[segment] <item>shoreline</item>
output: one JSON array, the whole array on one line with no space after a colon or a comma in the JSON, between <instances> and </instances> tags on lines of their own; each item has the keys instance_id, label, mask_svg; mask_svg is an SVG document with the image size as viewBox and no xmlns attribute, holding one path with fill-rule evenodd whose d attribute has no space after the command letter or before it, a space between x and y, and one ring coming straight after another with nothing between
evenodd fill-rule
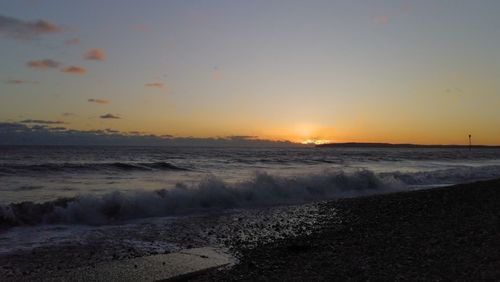
<instances>
[{"instance_id":1,"label":"shoreline","mask_svg":"<svg viewBox=\"0 0 500 282\"><path fill-rule=\"evenodd\" d=\"M305 232L311 232L315 227L317 208L313 202L308 204L236 210L202 215L171 218L147 218L118 225L86 226L80 231L68 233L64 230L71 230L78 226L51 225L35 227L26 235L25 230L21 230L20 237L43 237L47 243L37 244L32 248L20 249L0 254L0 277L6 281L32 281L49 280L55 276L61 277L83 268L92 270L99 269L109 269L110 264L114 270L121 268L114 266L128 265L137 259L141 261L160 255L165 257L202 248L220 249L237 260L235 255L233 245L244 246L250 248L264 242L272 242L286 237L295 236ZM61 234L70 240L51 244L52 238L60 238ZM55 235L50 233L53 229L64 231ZM173 262L159 267L166 268L177 263ZM181 262L175 268L186 269ZM124 275L121 271L116 271L117 277ZM0 241L5 238L0 232ZM20 235L16 232L9 237ZM160 271L157 267L150 271ZM143 266L139 270L144 271Z\"/></svg>"},{"instance_id":2,"label":"shoreline","mask_svg":"<svg viewBox=\"0 0 500 282\"><path fill-rule=\"evenodd\" d=\"M131 259L201 247L225 247L239 262L230 268L205 270L173 278L180 281L331 280L458 280L500 279L500 186L499 179L443 187L323 201L314 203L258 209L241 210L227 213L181 218L172 221L158 218L140 224L141 228L130 229L127 225L98 229L98 233L105 232L101 237L92 232L87 239L74 243L35 248L29 251L0 256L0 276L4 276L8 281L35 280L41 277L48 277L60 271L66 272L84 266L93 268L103 264L124 265ZM146 246L152 243L155 247L151 249ZM133 246L130 242L141 243Z\"/></svg>"},{"instance_id":3,"label":"shoreline","mask_svg":"<svg viewBox=\"0 0 500 282\"><path fill-rule=\"evenodd\" d=\"M483 181L422 190L334 200L319 204L320 212L324 215L320 230L311 234L281 240L249 249L243 247L238 249L241 254L240 263L230 269L209 271L186 281L258 281L267 280L282 281L337 280L380 280L384 281L399 280L500 280L500 179ZM336 216L328 217L332 212L336 212Z\"/></svg>"}]
</instances>

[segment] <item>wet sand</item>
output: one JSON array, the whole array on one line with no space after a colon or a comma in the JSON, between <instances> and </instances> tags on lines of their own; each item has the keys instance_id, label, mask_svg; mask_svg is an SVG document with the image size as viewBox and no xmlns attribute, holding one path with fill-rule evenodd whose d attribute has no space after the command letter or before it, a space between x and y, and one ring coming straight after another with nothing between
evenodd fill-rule
<instances>
[{"instance_id":1,"label":"wet sand","mask_svg":"<svg viewBox=\"0 0 500 282\"><path fill-rule=\"evenodd\" d=\"M199 276L190 278L190 281L315 281L365 281L369 280L384 281L476 281L481 280L500 281L500 179L426 190L339 200L319 204L320 214L323 215L320 229L309 235L287 238L253 248L235 245L241 255L239 264L230 269L210 271Z\"/></svg>"}]
</instances>

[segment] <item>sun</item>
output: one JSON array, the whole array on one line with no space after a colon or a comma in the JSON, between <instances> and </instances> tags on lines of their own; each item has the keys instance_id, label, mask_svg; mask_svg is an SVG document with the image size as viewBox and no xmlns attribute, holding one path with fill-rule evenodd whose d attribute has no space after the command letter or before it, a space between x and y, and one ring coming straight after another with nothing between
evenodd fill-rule
<instances>
[{"instance_id":1,"label":"sun","mask_svg":"<svg viewBox=\"0 0 500 282\"><path fill-rule=\"evenodd\" d=\"M334 142L333 140L324 138L330 135L332 130L331 128L326 128L313 123L308 123L304 122L295 125L294 130L295 128L295 134L297 142L303 144L314 145L318 145L330 143Z\"/></svg>"},{"instance_id":2,"label":"sun","mask_svg":"<svg viewBox=\"0 0 500 282\"><path fill-rule=\"evenodd\" d=\"M303 141L300 143L307 145L318 145L331 143L333 142L332 140L324 139L308 139Z\"/></svg>"}]
</instances>

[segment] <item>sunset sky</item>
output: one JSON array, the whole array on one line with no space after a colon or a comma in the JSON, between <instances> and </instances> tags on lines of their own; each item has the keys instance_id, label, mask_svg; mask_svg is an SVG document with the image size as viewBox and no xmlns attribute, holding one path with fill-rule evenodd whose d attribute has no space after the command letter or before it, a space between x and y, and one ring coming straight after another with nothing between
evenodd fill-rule
<instances>
[{"instance_id":1,"label":"sunset sky","mask_svg":"<svg viewBox=\"0 0 500 282\"><path fill-rule=\"evenodd\" d=\"M19 123L82 130L110 129L125 132L137 131L159 135L206 137L242 135L274 140L290 140L296 142L327 140L338 142L394 142L463 144L470 132L477 144L500 144L500 0L469 1L355 1L234 0L220 1L90 1L0 0L0 122Z\"/></svg>"}]
</instances>

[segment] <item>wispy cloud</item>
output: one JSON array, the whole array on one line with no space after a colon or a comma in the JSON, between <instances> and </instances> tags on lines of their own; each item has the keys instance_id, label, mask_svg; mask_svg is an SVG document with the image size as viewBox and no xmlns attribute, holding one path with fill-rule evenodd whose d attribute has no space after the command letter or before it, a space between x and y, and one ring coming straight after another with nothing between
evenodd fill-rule
<instances>
[{"instance_id":1,"label":"wispy cloud","mask_svg":"<svg viewBox=\"0 0 500 282\"><path fill-rule=\"evenodd\" d=\"M9 80L4 83L8 84L22 84L27 82L23 80L11 79L13 80Z\"/></svg>"},{"instance_id":2,"label":"wispy cloud","mask_svg":"<svg viewBox=\"0 0 500 282\"><path fill-rule=\"evenodd\" d=\"M69 112L65 112L61 114L61 116L66 117L73 117L77 116L77 114Z\"/></svg>"},{"instance_id":3,"label":"wispy cloud","mask_svg":"<svg viewBox=\"0 0 500 282\"><path fill-rule=\"evenodd\" d=\"M88 60L92 60L103 61L106 59L106 52L102 49L95 48L88 50L84 55L84 59Z\"/></svg>"},{"instance_id":4,"label":"wispy cloud","mask_svg":"<svg viewBox=\"0 0 500 282\"><path fill-rule=\"evenodd\" d=\"M16 85L23 84L37 84L40 82L36 81L30 81L18 79L11 79L4 82L7 84L12 84Z\"/></svg>"},{"instance_id":5,"label":"wispy cloud","mask_svg":"<svg viewBox=\"0 0 500 282\"><path fill-rule=\"evenodd\" d=\"M146 32L149 31L149 27L143 24L138 24L133 26L132 25L132 29L136 31L142 32Z\"/></svg>"},{"instance_id":6,"label":"wispy cloud","mask_svg":"<svg viewBox=\"0 0 500 282\"><path fill-rule=\"evenodd\" d=\"M146 83L145 86L146 87L152 88L165 89L166 87L164 83L162 82L152 82L150 83Z\"/></svg>"},{"instance_id":7,"label":"wispy cloud","mask_svg":"<svg viewBox=\"0 0 500 282\"><path fill-rule=\"evenodd\" d=\"M18 19L11 17L0 15L0 35L17 39L32 39L44 34L48 34L61 32L62 30L60 27L51 22L46 20L26 21Z\"/></svg>"},{"instance_id":8,"label":"wispy cloud","mask_svg":"<svg viewBox=\"0 0 500 282\"><path fill-rule=\"evenodd\" d=\"M450 98L453 100L457 101L460 99L466 98L467 97L467 93L465 93L463 89L456 87L449 87L451 88L446 88L444 91L445 97Z\"/></svg>"},{"instance_id":9,"label":"wispy cloud","mask_svg":"<svg viewBox=\"0 0 500 282\"><path fill-rule=\"evenodd\" d=\"M26 119L21 121L20 122L20 123L33 124L53 125L56 124L65 124L65 122L61 121L44 120L30 119Z\"/></svg>"},{"instance_id":10,"label":"wispy cloud","mask_svg":"<svg viewBox=\"0 0 500 282\"><path fill-rule=\"evenodd\" d=\"M119 116L108 113L108 114L101 115L100 118L103 119L121 119L121 117L119 117Z\"/></svg>"},{"instance_id":11,"label":"wispy cloud","mask_svg":"<svg viewBox=\"0 0 500 282\"><path fill-rule=\"evenodd\" d=\"M379 16L378 16L374 18L374 22L378 24L388 24L389 22L389 16L383 15Z\"/></svg>"},{"instance_id":12,"label":"wispy cloud","mask_svg":"<svg viewBox=\"0 0 500 282\"><path fill-rule=\"evenodd\" d=\"M62 69L61 70L62 72L70 74L77 74L82 75L80 74L84 74L88 71L85 68L77 66L69 66Z\"/></svg>"},{"instance_id":13,"label":"wispy cloud","mask_svg":"<svg viewBox=\"0 0 500 282\"><path fill-rule=\"evenodd\" d=\"M112 128L108 128L104 129L105 132L110 133L122 133L120 131L111 129Z\"/></svg>"},{"instance_id":14,"label":"wispy cloud","mask_svg":"<svg viewBox=\"0 0 500 282\"><path fill-rule=\"evenodd\" d=\"M40 60L34 60L28 61L26 65L29 67L42 70L46 69L50 69L57 68L62 64L60 62L50 59L44 59Z\"/></svg>"},{"instance_id":15,"label":"wispy cloud","mask_svg":"<svg viewBox=\"0 0 500 282\"><path fill-rule=\"evenodd\" d=\"M222 71L218 68L220 67L215 66L213 69L212 76L212 80L221 80L223 76L222 75Z\"/></svg>"},{"instance_id":16,"label":"wispy cloud","mask_svg":"<svg viewBox=\"0 0 500 282\"><path fill-rule=\"evenodd\" d=\"M67 45L77 45L81 43L81 42L79 38L71 38L73 39L69 39L64 42L66 46Z\"/></svg>"},{"instance_id":17,"label":"wispy cloud","mask_svg":"<svg viewBox=\"0 0 500 282\"><path fill-rule=\"evenodd\" d=\"M91 98L87 100L88 102L100 104L106 104L110 103L110 100L100 99Z\"/></svg>"},{"instance_id":18,"label":"wispy cloud","mask_svg":"<svg viewBox=\"0 0 500 282\"><path fill-rule=\"evenodd\" d=\"M231 140L254 140L258 138L257 136L241 135L234 135L226 137Z\"/></svg>"}]
</instances>

